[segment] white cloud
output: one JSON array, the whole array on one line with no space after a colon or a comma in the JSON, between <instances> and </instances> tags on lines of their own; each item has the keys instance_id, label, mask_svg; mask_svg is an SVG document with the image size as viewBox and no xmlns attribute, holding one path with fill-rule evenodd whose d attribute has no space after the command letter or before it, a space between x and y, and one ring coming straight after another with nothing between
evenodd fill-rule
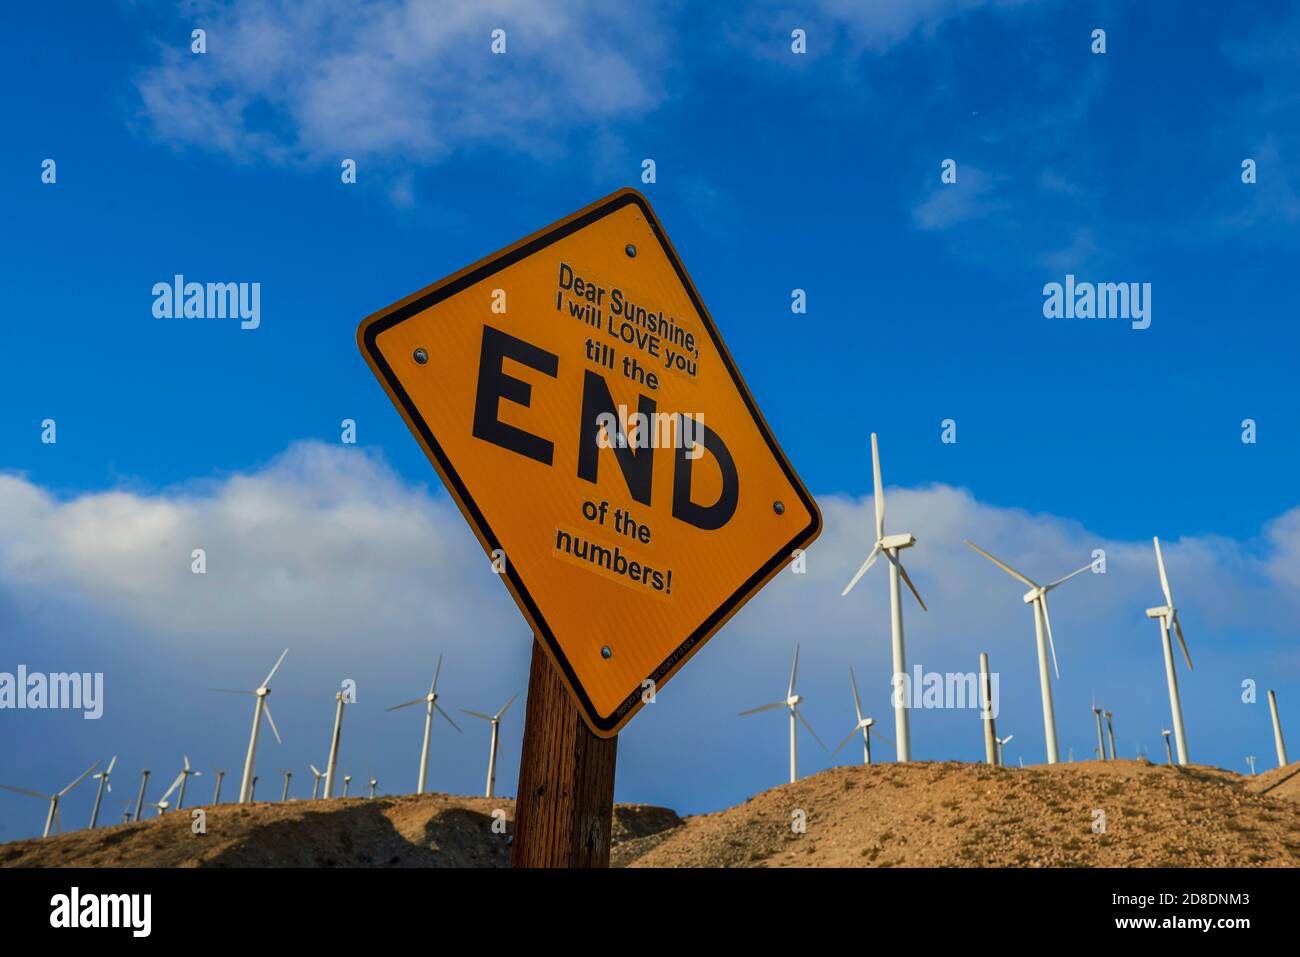
<instances>
[{"instance_id":1,"label":"white cloud","mask_svg":"<svg viewBox=\"0 0 1300 957\"><path fill-rule=\"evenodd\" d=\"M318 759L328 726L331 689L343 674L358 677L366 693L348 742L374 741L377 767L391 778L408 779L413 730L389 720L380 707L418 694L436 655L446 653L453 707L497 707L523 686L529 658L529 632L446 494L403 482L378 459L356 449L302 442L260 470L154 494L105 492L60 499L20 476L0 476L0 599L9 599L13 649L35 667L46 652L25 637L62 602L89 608L93 629L66 640L111 657L129 652L134 664L109 676L116 735L132 735L153 719L123 698L160 680L177 682L187 715L167 714L196 749L235 751L243 733L244 713L204 687L257 680L283 645L293 650L277 692L276 717L301 762ZM962 488L936 485L888 491L888 528L915 533L920 543L904 558L931 610L922 613L905 593L909 661L932 671L971 671L984 650L1002 676L1003 730L1014 731L1027 763L1043 759L1032 623L1019 584L961 544L968 537L1038 580L1052 580L1090 561L1095 547L1107 551L1107 575L1083 574L1053 594L1052 614L1063 679L1055 686L1062 747L1084 758L1090 745L1087 702L1094 688L1115 712L1124 752L1143 742L1155 753L1167 714L1157 633L1142 611L1161 600L1150 539L1110 540L1069 519L983 504ZM888 725L889 632L885 565L873 569L848 599L838 593L866 553L873 520L871 498L822 497L827 529L808 555L808 574L784 573L752 601L624 732L618 785L622 799L665 802L689 811L722 806L781 780L785 732L762 715L741 719L735 713L770 700L783 689L794 643L803 642L800 681L808 718L833 745L852 723L846 670L855 667L867 709ZM1197 537L1165 541L1166 557L1197 670L1180 675L1195 758L1236 762L1243 737L1267 754L1267 717L1239 703L1240 681L1249 676L1297 697L1296 623L1300 617L1300 508L1276 518L1254 542ZM924 712L912 718L917 757L976 759L981 745L974 719L962 712ZM452 734L443 744L442 786L472 790L481 774L481 740ZM828 765L829 757L808 747L800 757L805 773ZM190 551L207 549L208 575L190 574ZM516 754L523 712L507 730L505 745ZM503 764L503 791L513 791L513 772Z\"/></svg>"},{"instance_id":2,"label":"white cloud","mask_svg":"<svg viewBox=\"0 0 1300 957\"><path fill-rule=\"evenodd\" d=\"M651 111L662 101L671 48L656 20L640 6L607 6L594 1L495 0L487 3L427 3L416 0L388 0L362 5L343 0L279 0L273 3L238 0L232 4L201 3L192 19L207 30L208 53L194 56L187 47L162 46L159 61L136 80L145 116L158 136L176 145L199 145L241 159L265 158L286 163L369 157L436 160L462 146L485 144L544 152L558 132ZM507 32L507 53L490 53L490 33L499 26Z\"/></svg>"},{"instance_id":3,"label":"white cloud","mask_svg":"<svg viewBox=\"0 0 1300 957\"><path fill-rule=\"evenodd\" d=\"M926 231L941 231L971 220L986 218L999 210L1002 205L988 196L995 186L995 178L983 170L972 166L959 164L956 183L939 183L939 167L935 167L934 175L936 182L927 196L913 208L912 217L915 227Z\"/></svg>"}]
</instances>

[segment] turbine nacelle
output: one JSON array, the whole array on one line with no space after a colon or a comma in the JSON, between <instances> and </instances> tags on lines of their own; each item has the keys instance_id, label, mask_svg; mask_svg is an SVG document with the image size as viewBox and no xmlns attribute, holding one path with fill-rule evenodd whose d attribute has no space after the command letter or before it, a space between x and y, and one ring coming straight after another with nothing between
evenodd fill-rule
<instances>
[{"instance_id":1,"label":"turbine nacelle","mask_svg":"<svg viewBox=\"0 0 1300 957\"><path fill-rule=\"evenodd\" d=\"M1148 608L1145 612L1146 616L1153 619L1159 619L1168 618L1172 616L1174 610L1168 606L1158 606L1160 607Z\"/></svg>"},{"instance_id":2,"label":"turbine nacelle","mask_svg":"<svg viewBox=\"0 0 1300 957\"><path fill-rule=\"evenodd\" d=\"M875 544L883 550L900 549L911 547L915 545L917 540L911 533L899 533L881 537Z\"/></svg>"}]
</instances>

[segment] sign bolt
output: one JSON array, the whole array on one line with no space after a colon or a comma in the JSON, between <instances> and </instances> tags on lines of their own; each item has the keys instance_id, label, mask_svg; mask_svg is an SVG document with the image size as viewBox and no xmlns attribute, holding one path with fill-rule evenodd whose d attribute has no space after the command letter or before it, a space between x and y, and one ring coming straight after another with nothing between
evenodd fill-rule
<instances>
[{"instance_id":1,"label":"sign bolt","mask_svg":"<svg viewBox=\"0 0 1300 957\"><path fill-rule=\"evenodd\" d=\"M601 650L601 654L604 659L610 659L612 656L612 649L608 646L603 646Z\"/></svg>"},{"instance_id":2,"label":"sign bolt","mask_svg":"<svg viewBox=\"0 0 1300 957\"><path fill-rule=\"evenodd\" d=\"M782 515L785 510L784 502L777 500L773 502L774 512L778 515Z\"/></svg>"},{"instance_id":3,"label":"sign bolt","mask_svg":"<svg viewBox=\"0 0 1300 957\"><path fill-rule=\"evenodd\" d=\"M423 348L418 348L414 351L413 356L415 362L422 365L427 363L428 359L428 352Z\"/></svg>"},{"instance_id":4,"label":"sign bolt","mask_svg":"<svg viewBox=\"0 0 1300 957\"><path fill-rule=\"evenodd\" d=\"M630 258L635 258L637 254L636 246L630 243L625 246L626 255Z\"/></svg>"}]
</instances>

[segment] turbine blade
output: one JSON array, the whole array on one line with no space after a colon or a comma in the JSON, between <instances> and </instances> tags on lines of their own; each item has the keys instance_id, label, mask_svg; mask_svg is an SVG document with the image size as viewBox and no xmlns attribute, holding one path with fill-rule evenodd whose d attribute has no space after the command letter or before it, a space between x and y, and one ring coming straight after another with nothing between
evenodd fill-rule
<instances>
[{"instance_id":1,"label":"turbine blade","mask_svg":"<svg viewBox=\"0 0 1300 957\"><path fill-rule=\"evenodd\" d=\"M893 555L886 551L887 558L897 567L903 580L917 601L922 610L928 610L924 602L902 563Z\"/></svg>"},{"instance_id":2,"label":"turbine blade","mask_svg":"<svg viewBox=\"0 0 1300 957\"><path fill-rule=\"evenodd\" d=\"M491 721L493 720L492 716L490 715L468 709L462 708L460 710L464 713L471 715L484 720Z\"/></svg>"},{"instance_id":3,"label":"turbine blade","mask_svg":"<svg viewBox=\"0 0 1300 957\"><path fill-rule=\"evenodd\" d=\"M870 732L876 737L878 737L891 745L896 743L882 732L875 730L874 724L870 730Z\"/></svg>"},{"instance_id":4,"label":"turbine blade","mask_svg":"<svg viewBox=\"0 0 1300 957\"><path fill-rule=\"evenodd\" d=\"M104 773L106 776L112 773L116 762L117 757L115 754L112 758L108 767Z\"/></svg>"},{"instance_id":5,"label":"turbine blade","mask_svg":"<svg viewBox=\"0 0 1300 957\"><path fill-rule=\"evenodd\" d=\"M797 709L793 709L796 716L800 723L802 723L808 731L822 748L823 750L827 750L826 745L821 740L812 727Z\"/></svg>"},{"instance_id":6,"label":"turbine blade","mask_svg":"<svg viewBox=\"0 0 1300 957\"><path fill-rule=\"evenodd\" d=\"M786 701L783 700L745 711L740 712L738 716L745 716L780 707L786 706Z\"/></svg>"},{"instance_id":7,"label":"turbine blade","mask_svg":"<svg viewBox=\"0 0 1300 957\"><path fill-rule=\"evenodd\" d=\"M393 711L428 701L426 696L420 698L414 699L386 709L386 711Z\"/></svg>"},{"instance_id":8,"label":"turbine blade","mask_svg":"<svg viewBox=\"0 0 1300 957\"><path fill-rule=\"evenodd\" d=\"M518 692L496 713L495 718L498 720L504 715L518 697L519 693Z\"/></svg>"},{"instance_id":9,"label":"turbine blade","mask_svg":"<svg viewBox=\"0 0 1300 957\"><path fill-rule=\"evenodd\" d=\"M1039 587L1033 581L1007 564L968 540L965 540L966 544L992 562L1005 572L1028 586L1032 588Z\"/></svg>"},{"instance_id":10,"label":"turbine blade","mask_svg":"<svg viewBox=\"0 0 1300 957\"><path fill-rule=\"evenodd\" d=\"M883 496L883 487L879 458L877 434L873 432L871 436L873 476L873 493L876 527L876 536L877 542L884 537L884 522L885 510Z\"/></svg>"},{"instance_id":11,"label":"turbine blade","mask_svg":"<svg viewBox=\"0 0 1300 957\"><path fill-rule=\"evenodd\" d=\"M80 775L79 777L57 794L57 798L65 795L78 785L95 770L102 762L96 761L93 765Z\"/></svg>"},{"instance_id":12,"label":"turbine blade","mask_svg":"<svg viewBox=\"0 0 1300 957\"><path fill-rule=\"evenodd\" d=\"M1054 671L1058 680L1060 679L1059 668L1055 651L1053 636L1048 608L1046 593L1043 593L1040 597L1042 608L1042 612L1046 628L1047 638L1052 657Z\"/></svg>"},{"instance_id":13,"label":"turbine blade","mask_svg":"<svg viewBox=\"0 0 1300 957\"><path fill-rule=\"evenodd\" d=\"M51 800L53 796L43 794L30 790L13 786L0 784L0 789L7 790L47 801Z\"/></svg>"},{"instance_id":14,"label":"turbine blade","mask_svg":"<svg viewBox=\"0 0 1300 957\"><path fill-rule=\"evenodd\" d=\"M184 779L185 775L182 771L175 779L159 801L160 804L168 801L173 793L177 790Z\"/></svg>"},{"instance_id":15,"label":"turbine blade","mask_svg":"<svg viewBox=\"0 0 1300 957\"><path fill-rule=\"evenodd\" d=\"M283 744L282 740L274 721L269 707L269 703L264 703L263 708L263 713L276 739L278 744Z\"/></svg>"},{"instance_id":16,"label":"turbine blade","mask_svg":"<svg viewBox=\"0 0 1300 957\"><path fill-rule=\"evenodd\" d=\"M319 777L323 774L313 765L309 763L309 767L315 776Z\"/></svg>"},{"instance_id":17,"label":"turbine blade","mask_svg":"<svg viewBox=\"0 0 1300 957\"><path fill-rule=\"evenodd\" d=\"M431 695L435 693L436 687L440 673L443 656L440 654L435 671L434 677L430 687L429 694Z\"/></svg>"},{"instance_id":18,"label":"turbine blade","mask_svg":"<svg viewBox=\"0 0 1300 957\"><path fill-rule=\"evenodd\" d=\"M438 712L442 716L459 732L463 731L442 708L441 706L435 704L435 707Z\"/></svg>"},{"instance_id":19,"label":"turbine blade","mask_svg":"<svg viewBox=\"0 0 1300 957\"><path fill-rule=\"evenodd\" d=\"M858 723L860 724L863 718L861 711L860 701L854 673L852 668L850 668L850 674L856 713Z\"/></svg>"},{"instance_id":20,"label":"turbine blade","mask_svg":"<svg viewBox=\"0 0 1300 957\"><path fill-rule=\"evenodd\" d=\"M832 755L836 754L856 736L860 729L858 726L855 726L846 737L836 748L832 753Z\"/></svg>"},{"instance_id":21,"label":"turbine blade","mask_svg":"<svg viewBox=\"0 0 1300 957\"><path fill-rule=\"evenodd\" d=\"M797 669L800 649L800 645L797 643L791 672L787 697L793 697L797 674Z\"/></svg>"},{"instance_id":22,"label":"turbine blade","mask_svg":"<svg viewBox=\"0 0 1300 957\"><path fill-rule=\"evenodd\" d=\"M1083 567L1045 586L1044 590L1049 591L1076 576L1092 568L1092 562Z\"/></svg>"},{"instance_id":23,"label":"turbine blade","mask_svg":"<svg viewBox=\"0 0 1300 957\"><path fill-rule=\"evenodd\" d=\"M1190 671L1193 667L1183 633L1180 620L1176 611L1173 612L1173 621L1180 646L1188 665Z\"/></svg>"},{"instance_id":24,"label":"turbine blade","mask_svg":"<svg viewBox=\"0 0 1300 957\"><path fill-rule=\"evenodd\" d=\"M843 590L840 597L846 596L875 562L881 550L877 543L873 548L866 559Z\"/></svg>"},{"instance_id":25,"label":"turbine blade","mask_svg":"<svg viewBox=\"0 0 1300 957\"><path fill-rule=\"evenodd\" d=\"M1171 608L1174 608L1170 588L1167 577L1166 570L1158 537L1153 537L1153 541L1154 545L1162 590L1165 597L1167 606Z\"/></svg>"},{"instance_id":26,"label":"turbine blade","mask_svg":"<svg viewBox=\"0 0 1300 957\"><path fill-rule=\"evenodd\" d=\"M286 656L288 651L287 647L281 655L273 667L259 687L267 687Z\"/></svg>"}]
</instances>

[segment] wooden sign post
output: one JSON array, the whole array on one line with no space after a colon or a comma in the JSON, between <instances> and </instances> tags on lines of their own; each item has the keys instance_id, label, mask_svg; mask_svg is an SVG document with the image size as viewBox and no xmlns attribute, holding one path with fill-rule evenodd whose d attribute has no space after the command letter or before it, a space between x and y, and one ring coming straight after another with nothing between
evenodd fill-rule
<instances>
[{"instance_id":1,"label":"wooden sign post","mask_svg":"<svg viewBox=\"0 0 1300 957\"><path fill-rule=\"evenodd\" d=\"M357 332L362 353L440 476L535 635L513 853L518 865L601 866L608 862L617 733L753 594L800 554L821 530L821 515L772 435L686 271L644 196L626 188L367 318Z\"/></svg>"}]
</instances>

